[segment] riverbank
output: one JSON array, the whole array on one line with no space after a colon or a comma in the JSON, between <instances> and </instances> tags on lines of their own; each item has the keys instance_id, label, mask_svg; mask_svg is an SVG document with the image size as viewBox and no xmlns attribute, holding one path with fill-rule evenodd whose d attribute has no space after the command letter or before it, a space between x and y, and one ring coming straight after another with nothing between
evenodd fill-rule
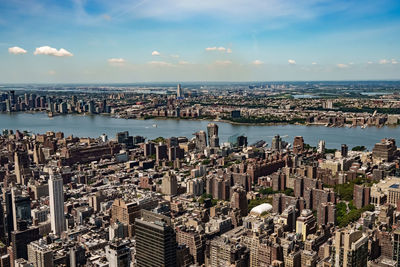
<instances>
[{"instance_id":1,"label":"riverbank","mask_svg":"<svg viewBox=\"0 0 400 267\"><path fill-rule=\"evenodd\" d=\"M359 125L355 126L351 124L335 125L320 123L295 122L291 123L285 122L269 122L265 123L243 122L239 122L226 119L218 119L207 117L196 118L170 117L157 117L153 116L148 118L144 117L140 118L129 118L118 116L118 114L100 113L101 114L79 113L70 113L66 114L58 113L53 113L50 117L49 112L45 111L25 111L21 112L14 112L0 113L1 114L15 115L18 114L46 114L50 118L61 116L90 116L92 117L97 116L101 116L118 119L133 120L163 120L186 121L201 121L220 122L238 126L282 126L289 125L312 126L322 126L332 128L359 128L363 129L367 128L375 128L390 127L397 128L400 124L378 126L370 125Z\"/></svg>"},{"instance_id":2,"label":"riverbank","mask_svg":"<svg viewBox=\"0 0 400 267\"><path fill-rule=\"evenodd\" d=\"M321 126L306 125L237 125L221 121L178 119L159 119L139 120L114 118L110 116L86 116L66 115L49 118L46 113L41 112L39 113L14 113L12 114L0 113L0 125L1 129L9 129L22 131L26 130L32 133L44 133L47 131L59 131L64 132L65 136L72 135L82 137L92 137L97 138L103 133L109 136L109 138L115 138L117 132L129 131L131 135L139 135L151 140L161 136L168 138L174 136L184 136L188 138L193 138L193 133L202 130L206 131L208 123L213 122L219 126L219 131L220 143L227 142L230 137L236 135L244 135L248 137L248 143L251 144L264 139L268 144L276 134L281 135L285 141L292 143L295 136L303 136L305 142L314 147L318 145L319 140L325 140L326 147L340 149L342 143L346 143L350 149L356 146L365 146L369 151L378 142L384 138L395 138L400 136L400 127L383 127L381 128L371 127L367 129L343 127L341 128L333 128Z\"/></svg>"}]
</instances>

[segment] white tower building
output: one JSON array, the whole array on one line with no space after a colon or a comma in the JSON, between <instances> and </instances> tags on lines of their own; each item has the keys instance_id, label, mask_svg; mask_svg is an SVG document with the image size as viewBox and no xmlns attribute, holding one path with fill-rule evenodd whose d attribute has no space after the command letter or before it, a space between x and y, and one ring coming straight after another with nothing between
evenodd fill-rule
<instances>
[{"instance_id":1,"label":"white tower building","mask_svg":"<svg viewBox=\"0 0 400 267\"><path fill-rule=\"evenodd\" d=\"M55 176L54 174L50 174L49 183L50 208L51 224L51 229L54 234L59 235L65 230L64 204L63 185L63 179L59 176Z\"/></svg>"}]
</instances>

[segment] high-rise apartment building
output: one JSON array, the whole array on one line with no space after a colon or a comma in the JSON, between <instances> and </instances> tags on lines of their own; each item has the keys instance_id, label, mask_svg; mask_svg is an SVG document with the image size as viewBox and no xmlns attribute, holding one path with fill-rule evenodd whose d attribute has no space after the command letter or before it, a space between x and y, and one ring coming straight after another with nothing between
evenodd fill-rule
<instances>
[{"instance_id":1,"label":"high-rise apartment building","mask_svg":"<svg viewBox=\"0 0 400 267\"><path fill-rule=\"evenodd\" d=\"M211 145L211 137L216 136L214 137L218 137L218 128L219 128L217 124L213 123L209 123L207 126L207 135L209 142L210 147Z\"/></svg>"},{"instance_id":2,"label":"high-rise apartment building","mask_svg":"<svg viewBox=\"0 0 400 267\"><path fill-rule=\"evenodd\" d=\"M354 186L354 190L353 195L354 203L355 207L359 209L369 204L370 202L370 194L371 188L364 185L359 185L355 184Z\"/></svg>"},{"instance_id":3,"label":"high-rise apartment building","mask_svg":"<svg viewBox=\"0 0 400 267\"><path fill-rule=\"evenodd\" d=\"M302 210L301 215L297 218L296 223L296 233L302 235L302 240L305 241L308 235L316 232L316 221L311 210L307 209L303 209L305 210Z\"/></svg>"},{"instance_id":4,"label":"high-rise apartment building","mask_svg":"<svg viewBox=\"0 0 400 267\"><path fill-rule=\"evenodd\" d=\"M204 150L207 146L207 137L205 132L204 131L200 131L195 133L196 139L196 149L200 151Z\"/></svg>"},{"instance_id":5,"label":"high-rise apartment building","mask_svg":"<svg viewBox=\"0 0 400 267\"><path fill-rule=\"evenodd\" d=\"M51 225L51 229L54 234L59 235L66 230L64 212L64 204L63 183L63 179L59 176L50 173L49 184L50 207Z\"/></svg>"},{"instance_id":6,"label":"high-rise apartment building","mask_svg":"<svg viewBox=\"0 0 400 267\"><path fill-rule=\"evenodd\" d=\"M137 267L151 267L155 266L166 267L172 267L176 266L177 259L176 258L177 251L176 236L174 229L160 216L156 214L150 214L150 216L144 216L140 219L135 219L136 245L136 257Z\"/></svg>"},{"instance_id":7,"label":"high-rise apartment building","mask_svg":"<svg viewBox=\"0 0 400 267\"><path fill-rule=\"evenodd\" d=\"M39 239L41 240L31 242L27 247L28 247L28 261L32 263L35 267L50 267L54 266L53 257L53 251L48 247L43 239Z\"/></svg>"},{"instance_id":8,"label":"high-rise apartment building","mask_svg":"<svg viewBox=\"0 0 400 267\"><path fill-rule=\"evenodd\" d=\"M332 259L333 266L367 266L368 256L368 236L361 231L359 231L352 229L343 229L337 231L335 237L331 255Z\"/></svg>"},{"instance_id":9,"label":"high-rise apartment building","mask_svg":"<svg viewBox=\"0 0 400 267\"><path fill-rule=\"evenodd\" d=\"M177 180L176 176L172 173L168 173L168 175L162 178L162 193L170 196L171 195L176 195L177 193Z\"/></svg>"},{"instance_id":10,"label":"high-rise apartment building","mask_svg":"<svg viewBox=\"0 0 400 267\"><path fill-rule=\"evenodd\" d=\"M126 227L126 233L127 231L129 237L132 237L134 233L134 224L135 218L141 217L140 216L140 206L135 202L126 203L123 199L116 199L113 203L111 209L111 223L120 222Z\"/></svg>"},{"instance_id":11,"label":"high-rise apartment building","mask_svg":"<svg viewBox=\"0 0 400 267\"><path fill-rule=\"evenodd\" d=\"M304 149L304 140L302 136L297 136L294 138L293 147L293 153L297 154L302 152Z\"/></svg>"}]
</instances>

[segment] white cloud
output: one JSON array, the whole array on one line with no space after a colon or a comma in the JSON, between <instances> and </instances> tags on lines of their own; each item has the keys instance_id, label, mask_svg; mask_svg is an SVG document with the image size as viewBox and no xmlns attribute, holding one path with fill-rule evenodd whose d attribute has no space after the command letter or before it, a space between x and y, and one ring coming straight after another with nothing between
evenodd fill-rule
<instances>
[{"instance_id":1,"label":"white cloud","mask_svg":"<svg viewBox=\"0 0 400 267\"><path fill-rule=\"evenodd\" d=\"M292 59L290 59L289 58L288 63L292 65L296 65L296 61Z\"/></svg>"},{"instance_id":2,"label":"white cloud","mask_svg":"<svg viewBox=\"0 0 400 267\"><path fill-rule=\"evenodd\" d=\"M383 59L379 61L379 64L389 64L390 62L390 61L386 59Z\"/></svg>"},{"instance_id":3,"label":"white cloud","mask_svg":"<svg viewBox=\"0 0 400 267\"><path fill-rule=\"evenodd\" d=\"M25 54L28 52L24 49L16 46L14 47L12 47L8 48L8 52L11 54L17 55L20 54Z\"/></svg>"},{"instance_id":4,"label":"white cloud","mask_svg":"<svg viewBox=\"0 0 400 267\"><path fill-rule=\"evenodd\" d=\"M182 60L177 63L180 65L186 65L190 64L190 62Z\"/></svg>"},{"instance_id":5,"label":"white cloud","mask_svg":"<svg viewBox=\"0 0 400 267\"><path fill-rule=\"evenodd\" d=\"M64 57L69 56L67 57L73 56L73 54L66 50L62 48L58 50L55 48L54 48L47 46L43 46L35 49L34 55L47 55L59 57Z\"/></svg>"},{"instance_id":6,"label":"white cloud","mask_svg":"<svg viewBox=\"0 0 400 267\"><path fill-rule=\"evenodd\" d=\"M215 61L215 64L218 65L228 65L232 64L232 61L228 60L219 60Z\"/></svg>"},{"instance_id":7,"label":"white cloud","mask_svg":"<svg viewBox=\"0 0 400 267\"><path fill-rule=\"evenodd\" d=\"M265 63L260 60L255 60L251 63L254 65L261 65Z\"/></svg>"},{"instance_id":8,"label":"white cloud","mask_svg":"<svg viewBox=\"0 0 400 267\"><path fill-rule=\"evenodd\" d=\"M317 65L317 62L313 62L310 64L314 65Z\"/></svg>"},{"instance_id":9,"label":"white cloud","mask_svg":"<svg viewBox=\"0 0 400 267\"><path fill-rule=\"evenodd\" d=\"M170 67L174 66L174 65L168 62L162 61L151 61L147 63L154 66L163 67Z\"/></svg>"},{"instance_id":10,"label":"white cloud","mask_svg":"<svg viewBox=\"0 0 400 267\"><path fill-rule=\"evenodd\" d=\"M388 59L383 59L379 61L379 64L391 64L395 65L399 63L396 59L386 60Z\"/></svg>"},{"instance_id":11,"label":"white cloud","mask_svg":"<svg viewBox=\"0 0 400 267\"><path fill-rule=\"evenodd\" d=\"M225 53L232 53L232 49L230 48L226 48L222 46L218 47L216 46L212 46L214 47L208 47L204 49L207 51L217 51Z\"/></svg>"},{"instance_id":12,"label":"white cloud","mask_svg":"<svg viewBox=\"0 0 400 267\"><path fill-rule=\"evenodd\" d=\"M109 61L108 62L112 65L122 65L126 62L125 59L121 58L111 58L107 60Z\"/></svg>"},{"instance_id":13,"label":"white cloud","mask_svg":"<svg viewBox=\"0 0 400 267\"><path fill-rule=\"evenodd\" d=\"M155 50L152 52L152 56L159 56L160 54L161 53Z\"/></svg>"},{"instance_id":14,"label":"white cloud","mask_svg":"<svg viewBox=\"0 0 400 267\"><path fill-rule=\"evenodd\" d=\"M180 56L176 54L172 54L171 56L170 54L170 57L175 58L179 58Z\"/></svg>"},{"instance_id":15,"label":"white cloud","mask_svg":"<svg viewBox=\"0 0 400 267\"><path fill-rule=\"evenodd\" d=\"M367 64L373 64L373 62L372 61L368 61Z\"/></svg>"},{"instance_id":16,"label":"white cloud","mask_svg":"<svg viewBox=\"0 0 400 267\"><path fill-rule=\"evenodd\" d=\"M57 72L53 70L49 70L48 73L50 75L55 75L56 73Z\"/></svg>"},{"instance_id":17,"label":"white cloud","mask_svg":"<svg viewBox=\"0 0 400 267\"><path fill-rule=\"evenodd\" d=\"M340 63L336 65L338 66L336 67L341 68L348 68L348 66L349 65Z\"/></svg>"}]
</instances>

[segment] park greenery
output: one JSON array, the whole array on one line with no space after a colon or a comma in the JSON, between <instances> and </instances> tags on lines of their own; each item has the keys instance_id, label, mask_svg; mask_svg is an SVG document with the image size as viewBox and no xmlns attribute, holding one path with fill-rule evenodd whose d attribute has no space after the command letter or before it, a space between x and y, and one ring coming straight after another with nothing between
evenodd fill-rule
<instances>
[{"instance_id":1,"label":"park greenery","mask_svg":"<svg viewBox=\"0 0 400 267\"><path fill-rule=\"evenodd\" d=\"M165 140L165 138L161 137L157 137L156 139L152 140L153 142L158 143L166 141Z\"/></svg>"},{"instance_id":2,"label":"park greenery","mask_svg":"<svg viewBox=\"0 0 400 267\"><path fill-rule=\"evenodd\" d=\"M214 206L218 203L218 199L213 199L213 196L210 194L205 193L199 198L198 202L201 204L203 204L206 198L207 199L211 199L211 203L213 207Z\"/></svg>"},{"instance_id":3,"label":"park greenery","mask_svg":"<svg viewBox=\"0 0 400 267\"><path fill-rule=\"evenodd\" d=\"M337 221L337 225L340 227L345 227L350 223L357 221L361 216L362 213L366 211L374 211L374 205L371 204L367 205L360 209L357 209L353 204L351 200L347 205L345 202L339 202L336 206Z\"/></svg>"},{"instance_id":4,"label":"park greenery","mask_svg":"<svg viewBox=\"0 0 400 267\"><path fill-rule=\"evenodd\" d=\"M355 184L359 185L364 184L368 185L366 186L371 186L374 182L368 179L367 179L363 176L359 176L354 180L344 184L339 184L334 186L334 190L335 192L339 197L341 199L345 201L350 201L353 199L354 187Z\"/></svg>"},{"instance_id":5,"label":"park greenery","mask_svg":"<svg viewBox=\"0 0 400 267\"><path fill-rule=\"evenodd\" d=\"M352 148L352 151L365 151L366 149L366 147L364 146L356 146Z\"/></svg>"},{"instance_id":6,"label":"park greenery","mask_svg":"<svg viewBox=\"0 0 400 267\"><path fill-rule=\"evenodd\" d=\"M306 123L304 118L294 118L289 120L272 116L266 117L248 116L250 117L242 117L238 118L224 117L222 119L237 123L250 124L263 124L282 123L293 124L297 123L302 124Z\"/></svg>"}]
</instances>

